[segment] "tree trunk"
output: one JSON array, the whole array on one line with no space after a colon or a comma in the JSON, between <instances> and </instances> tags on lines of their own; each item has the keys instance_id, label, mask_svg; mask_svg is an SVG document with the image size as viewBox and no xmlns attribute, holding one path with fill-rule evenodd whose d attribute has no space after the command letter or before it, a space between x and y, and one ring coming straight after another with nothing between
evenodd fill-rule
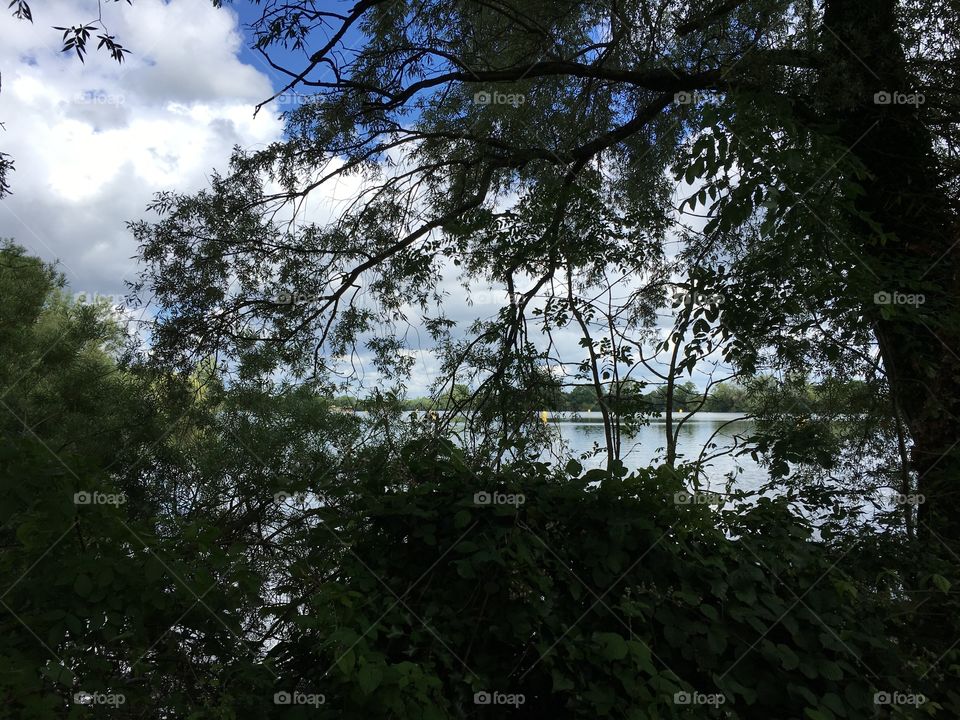
<instances>
[{"instance_id":1,"label":"tree trunk","mask_svg":"<svg viewBox=\"0 0 960 720\"><path fill-rule=\"evenodd\" d=\"M900 408L912 439L911 462L919 491L927 501L920 507L918 534L932 544L943 542L956 551L960 548L960 428L960 321L957 314L960 295L960 232L955 201L946 194L934 152L933 139L922 120L921 108L908 97L918 91L909 85L903 48L897 29L894 0L826 0L824 46L834 61L822 72L819 91L828 121L835 121L844 144L871 174L861 182L865 193L857 202L859 212L868 214L888 236L885 242L865 221L859 225L853 244L865 267L858 268L864 288L887 294L876 297L865 291L865 316L872 321L896 407ZM918 296L924 295L923 304L899 304L895 293Z\"/></svg>"}]
</instances>

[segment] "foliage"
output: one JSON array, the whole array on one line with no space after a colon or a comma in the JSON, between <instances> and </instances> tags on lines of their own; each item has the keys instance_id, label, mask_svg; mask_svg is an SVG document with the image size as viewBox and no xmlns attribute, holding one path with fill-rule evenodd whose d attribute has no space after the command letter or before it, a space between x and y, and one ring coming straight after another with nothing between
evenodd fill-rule
<instances>
[{"instance_id":1,"label":"foliage","mask_svg":"<svg viewBox=\"0 0 960 720\"><path fill-rule=\"evenodd\" d=\"M223 383L215 363L203 363L183 378L117 360L123 329L107 308L68 302L54 269L8 245L0 255L3 415L0 455L2 605L0 641L0 718L156 717L198 720L251 717L501 717L510 701L527 717L874 718L876 693L924 694L924 705L895 707L898 717L956 716L956 566L951 560L890 535L847 531L843 505L817 517L816 529L799 511L832 507L833 497L730 497L723 508L693 500L684 474L671 468L584 470L573 461L563 471L528 459L494 468L469 462L462 450L444 440L384 435L365 439L356 417L332 412L323 391Z\"/></svg>"},{"instance_id":2,"label":"foliage","mask_svg":"<svg viewBox=\"0 0 960 720\"><path fill-rule=\"evenodd\" d=\"M303 90L303 102L286 113L286 137L264 149L236 153L229 170L196 194L159 193L156 221L133 224L146 263L141 288L157 301L156 358L186 367L215 352L239 366L320 378L348 375L359 357L402 386L412 366L409 339L423 336L443 363L438 396L458 382L474 388L475 429L494 456L501 422L526 435L532 427L529 408L515 411L518 397L552 397L555 378L594 383L612 460L619 454L619 413L636 398L605 397L603 384L620 389L636 367L667 385L667 406L683 372L730 370L729 380L803 372L821 379L868 379L877 395L888 392L913 444L909 471L935 488L941 519L954 516L948 490L959 457L953 446L957 369L956 204L956 60L960 46L955 1L791 3L588 2L484 4L464 2L362 3L343 16L285 6L253 23L257 48L289 72L287 92ZM470 327L446 316L443 280L503 289L503 300ZM330 223L296 217L304 197L347 177L363 189ZM923 88L925 101L906 105L874 99L896 89ZM882 300L897 291L926 294L927 304L894 306ZM671 288L686 295L665 323L659 316ZM578 359L560 351L557 337L573 333L582 349ZM889 146L903 147L904 183L887 158ZM314 50L302 65L278 50L289 46Z\"/></svg>"}]
</instances>

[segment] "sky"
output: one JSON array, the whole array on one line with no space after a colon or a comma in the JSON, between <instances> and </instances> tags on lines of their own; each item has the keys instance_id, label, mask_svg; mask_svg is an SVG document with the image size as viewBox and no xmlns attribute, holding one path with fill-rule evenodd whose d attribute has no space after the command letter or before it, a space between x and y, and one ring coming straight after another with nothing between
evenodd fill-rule
<instances>
[{"instance_id":1,"label":"sky","mask_svg":"<svg viewBox=\"0 0 960 720\"><path fill-rule=\"evenodd\" d=\"M271 77L252 60L239 57L244 44L236 13L196 0L138 0L132 6L108 4L103 15L111 33L134 51L121 66L105 53L91 50L85 64L60 49L60 33L50 27L91 19L97 5L86 0L34 3L34 24L0 16L0 119L7 130L0 130L0 148L14 157L17 171L10 178L14 194L0 202L0 237L11 238L46 260L57 260L73 292L121 296L126 282L136 277L136 244L125 223L146 216L146 206L158 190L190 191L203 187L214 168L225 168L233 146L254 147L277 139L283 130L275 108L253 117L253 105L272 94Z\"/></svg>"},{"instance_id":2,"label":"sky","mask_svg":"<svg viewBox=\"0 0 960 720\"><path fill-rule=\"evenodd\" d=\"M205 188L214 169L226 170L232 147L257 148L282 137L282 100L273 102L254 117L254 106L283 88L284 78L248 47L251 34L245 26L258 17L257 7L244 1L218 9L203 0L137 0L131 5L105 2L103 19L112 35L133 51L122 65L91 47L85 63L61 49L61 34L51 27L95 19L97 3L93 0L54 0L33 4L33 24L0 14L0 123L0 149L14 157L13 194L0 201L0 238L12 238L33 254L58 264L74 294L111 297L118 304L137 275L136 244L126 222L150 216L145 209L158 190L190 192ZM469 306L455 276L443 280L451 296L447 314L465 323L474 316L495 314L503 295L478 287ZM421 352L410 387L411 394L424 393L439 368L431 354ZM331 187L316 202L336 204L347 199L355 188ZM559 337L579 359L578 336Z\"/></svg>"}]
</instances>

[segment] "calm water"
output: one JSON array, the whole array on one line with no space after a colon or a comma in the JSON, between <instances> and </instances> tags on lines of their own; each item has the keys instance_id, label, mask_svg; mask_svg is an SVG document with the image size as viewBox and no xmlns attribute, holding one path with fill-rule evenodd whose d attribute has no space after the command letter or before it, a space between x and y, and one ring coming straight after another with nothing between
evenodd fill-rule
<instances>
[{"instance_id":1,"label":"calm water","mask_svg":"<svg viewBox=\"0 0 960 720\"><path fill-rule=\"evenodd\" d=\"M735 413L697 413L682 425L678 439L678 453L682 461L695 461L703 451L705 456L713 455L733 446L735 435L747 435L752 428L752 420L738 420L742 415ZM603 426L599 423L600 413L552 413L549 421L568 451L587 468L602 467L605 463ZM731 475L735 478L734 484L743 489L756 489L766 478L766 471L747 455L734 457L728 453L709 461L705 466L708 489L721 490ZM622 460L629 470L661 461L665 453L665 424L662 418L655 417L632 436L624 436L622 440ZM596 445L601 449L600 453L591 455ZM715 444L716 448L703 448L709 443Z\"/></svg>"},{"instance_id":2,"label":"calm water","mask_svg":"<svg viewBox=\"0 0 960 720\"><path fill-rule=\"evenodd\" d=\"M679 462L695 462L703 452L705 458L702 490L722 491L732 478L735 487L745 490L755 490L768 480L767 472L748 455L735 456L731 453L722 451L733 448L736 436L746 436L752 431L753 421L742 419L741 413L720 413L700 412L684 422L680 429L677 449ZM601 414L597 412L550 412L546 419L554 432L556 440L552 454L544 454L543 460L564 465L573 456L587 469L604 467L606 462L604 433ZM624 434L622 440L621 461L630 470L662 462L665 454L665 423L662 417L653 416L631 436ZM684 416L678 415L674 419L675 423Z\"/></svg>"}]
</instances>

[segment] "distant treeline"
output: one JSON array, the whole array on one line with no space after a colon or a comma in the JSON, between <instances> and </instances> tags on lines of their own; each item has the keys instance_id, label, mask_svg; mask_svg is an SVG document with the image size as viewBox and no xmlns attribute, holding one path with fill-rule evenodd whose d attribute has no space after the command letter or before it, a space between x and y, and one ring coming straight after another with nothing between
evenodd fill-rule
<instances>
[{"instance_id":1,"label":"distant treeline","mask_svg":"<svg viewBox=\"0 0 960 720\"><path fill-rule=\"evenodd\" d=\"M713 387L704 400L704 391L689 381L674 387L673 410L679 412L698 410L708 412L746 412L748 408L746 389L731 383L719 384ZM557 395L553 406L545 409L556 411L573 411L577 412L600 411L600 406L595 388L591 385L580 385ZM625 409L638 410L649 412L666 412L668 404L666 387L660 386L646 393L634 388L622 393L620 403ZM611 398L610 405L616 406L616 401Z\"/></svg>"},{"instance_id":2,"label":"distant treeline","mask_svg":"<svg viewBox=\"0 0 960 720\"><path fill-rule=\"evenodd\" d=\"M787 409L829 414L836 412L867 412L873 392L863 381L850 379L823 383L800 382L785 395L770 378L754 378L746 387L730 382L713 385L704 401L704 391L690 381L674 386L672 406L675 412L712 412L767 413L777 406ZM608 406L624 415L632 412L661 413L667 410L667 389L662 385L648 391L638 383L628 382L621 385L620 397L608 397ZM594 386L588 384L555 389L538 409L557 412L598 412L600 407ZM473 393L466 385L456 385L452 392L439 400L423 397L396 400L403 410L438 410L468 404ZM349 396L338 396L333 401L334 406L359 410L367 408L371 400Z\"/></svg>"},{"instance_id":3,"label":"distant treeline","mask_svg":"<svg viewBox=\"0 0 960 720\"><path fill-rule=\"evenodd\" d=\"M746 389L731 383L717 384L700 407L704 392L689 381L675 387L673 409L678 412L697 410L712 412L746 412L748 408ZM585 412L599 411L600 407L595 388L591 385L579 385L566 390L558 390L542 409L549 411ZM624 410L636 410L650 412L664 412L667 407L667 390L662 386L648 392L642 392L634 385L623 390L619 403ZM448 407L453 404L445 398L440 401L425 397L401 399L401 407L405 410L430 410ZM345 408L363 409L368 401L348 396L340 396L334 399L334 406ZM453 392L453 401L467 400L472 394L466 386L457 385ZM617 406L617 401L611 397L610 406Z\"/></svg>"}]
</instances>

